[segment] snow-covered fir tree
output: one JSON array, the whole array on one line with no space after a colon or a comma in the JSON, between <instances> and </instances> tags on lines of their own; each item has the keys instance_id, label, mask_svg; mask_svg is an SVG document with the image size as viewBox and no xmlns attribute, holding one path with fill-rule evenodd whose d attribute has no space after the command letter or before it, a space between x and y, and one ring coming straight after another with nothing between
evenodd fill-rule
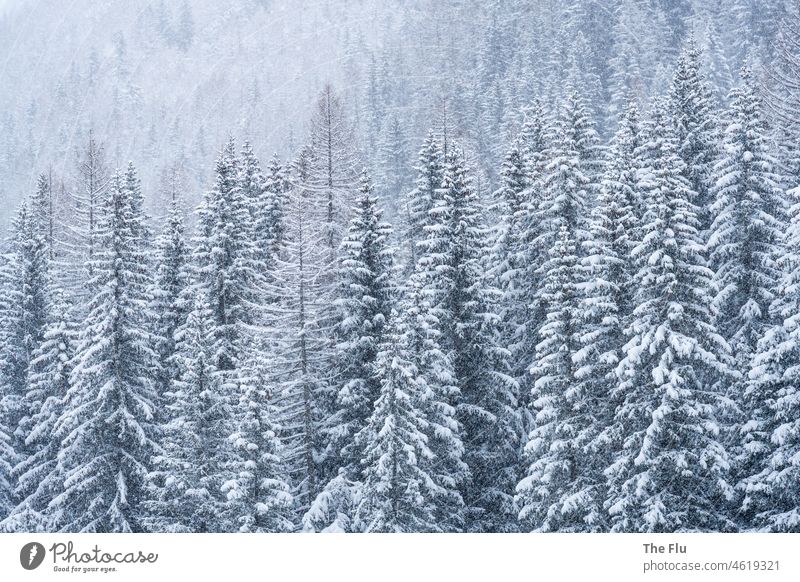
<instances>
[{"instance_id":1,"label":"snow-covered fir tree","mask_svg":"<svg viewBox=\"0 0 800 582\"><path fill-rule=\"evenodd\" d=\"M64 402L70 388L70 375L72 371L76 334L67 318L70 312L60 289L53 289L48 306L48 316L42 342L33 353L27 372L25 401L30 414L21 421L18 429L24 441L26 453L13 469L16 485L15 494L18 504L3 526L8 531L50 531L53 524L49 523L46 511L50 500L58 494L63 476L56 469L60 444L56 436L56 424L64 411Z\"/></svg>"},{"instance_id":2,"label":"snow-covered fir tree","mask_svg":"<svg viewBox=\"0 0 800 582\"><path fill-rule=\"evenodd\" d=\"M94 275L92 271L94 256L98 246L99 224L102 206L109 187L110 178L105 159L105 152L103 146L96 140L94 132L90 130L87 144L79 164L79 192L75 192L75 198L78 222L75 226L77 232L73 242L77 249L72 249L81 270L85 269L89 279ZM78 288L85 278L75 272L71 282Z\"/></svg>"},{"instance_id":3,"label":"snow-covered fir tree","mask_svg":"<svg viewBox=\"0 0 800 582\"><path fill-rule=\"evenodd\" d=\"M252 228L256 222L258 217L257 208L263 193L265 179L261 169L260 163L253 150L252 146L249 141L245 141L242 146L239 157L238 178L238 184L243 201L243 205L247 208L250 214L250 220L247 225Z\"/></svg>"},{"instance_id":4,"label":"snow-covered fir tree","mask_svg":"<svg viewBox=\"0 0 800 582\"><path fill-rule=\"evenodd\" d=\"M14 505L13 486L9 479L12 468L16 462L16 456L11 446L11 440L7 430L0 420L0 532L6 531L3 521L13 509Z\"/></svg>"},{"instance_id":5,"label":"snow-covered fir tree","mask_svg":"<svg viewBox=\"0 0 800 582\"><path fill-rule=\"evenodd\" d=\"M590 424L595 418L578 413L589 397L577 382L575 362L581 330L578 288L583 280L580 245L588 239L587 207L597 183L593 181L599 161L595 158L595 135L581 99L573 91L564 103L560 117L554 128L553 146L547 153L548 159L544 183L545 197L539 203L537 210L541 230L536 245L548 249L549 259L537 268L541 284L534 297L534 304L543 310L544 318L536 332L538 341L534 346L533 361L528 364L533 379L529 405L533 419L525 451L528 466L525 477L517 486L520 519L527 529L556 530L562 528L570 530L598 520L596 483L588 483L577 467L582 445L586 446L587 434L598 427Z\"/></svg>"},{"instance_id":6,"label":"snow-covered fir tree","mask_svg":"<svg viewBox=\"0 0 800 582\"><path fill-rule=\"evenodd\" d=\"M542 284L542 267L548 259L548 238L542 235L549 229L543 215L546 205L544 182L551 129L540 100L536 100L525 113L525 119L516 144L520 158L509 157L510 164L500 172L511 192L516 192L521 185L525 188L513 197L518 199L519 207L515 211L516 204L510 204L501 216L500 234L506 229L508 234L496 239L489 273L496 272L497 284L502 293L500 316L504 327L503 343L511 351L511 372L519 384L519 404L526 435L531 426L528 402L531 390L530 358L538 341L538 330L544 320L544 307L536 296Z\"/></svg>"},{"instance_id":7,"label":"snow-covered fir tree","mask_svg":"<svg viewBox=\"0 0 800 582\"><path fill-rule=\"evenodd\" d=\"M378 149L378 172L376 179L378 183L379 191L383 193L382 199L394 203L399 200L410 179L411 174L409 148L405 131L400 119L395 115L382 131Z\"/></svg>"},{"instance_id":8,"label":"snow-covered fir tree","mask_svg":"<svg viewBox=\"0 0 800 582\"><path fill-rule=\"evenodd\" d=\"M431 492L435 506L434 513L439 529L446 532L462 531L466 523L466 508L462 493L463 486L469 480L469 468L464 460L465 449L462 437L462 427L456 417L456 406L460 399L460 393L451 360L441 347L442 336L438 320L419 278L413 277L405 289L404 296L400 304L402 314L398 323L402 344L411 363L415 366L418 395L415 405L423 415L426 425L424 433L427 437L428 446L434 455L434 460L428 472L436 487Z\"/></svg>"},{"instance_id":9,"label":"snow-covered fir tree","mask_svg":"<svg viewBox=\"0 0 800 582\"><path fill-rule=\"evenodd\" d=\"M368 532L429 532L439 530L434 514L435 508L431 492L436 486L426 468L434 458L425 435L426 422L415 405L418 399L417 371L404 352L396 330L390 330L378 356L378 367L380 382L380 394L368 423L359 439L367 444L363 460L364 481L361 499L354 519L358 530Z\"/></svg>"},{"instance_id":10,"label":"snow-covered fir tree","mask_svg":"<svg viewBox=\"0 0 800 582\"><path fill-rule=\"evenodd\" d=\"M179 333L175 359L178 374L164 398L167 419L163 428L163 444L153 459L153 469L148 475L147 513L144 522L149 531L166 532L213 532L236 531L240 525L229 520L227 498L221 489L232 477L233 453L229 437L234 431L232 412L233 391L217 366L214 328L217 324L212 310L202 291L195 291L187 321Z\"/></svg>"},{"instance_id":11,"label":"snow-covered fir tree","mask_svg":"<svg viewBox=\"0 0 800 582\"><path fill-rule=\"evenodd\" d=\"M749 71L742 70L742 85L731 93L730 122L726 130L720 158L714 168L714 187L713 222L708 243L719 292L715 300L717 311L717 328L731 345L738 360L746 363L770 322L769 307L773 299L778 276L775 262L785 220L776 162L769 143L768 130L757 89Z\"/></svg>"},{"instance_id":12,"label":"snow-covered fir tree","mask_svg":"<svg viewBox=\"0 0 800 582\"><path fill-rule=\"evenodd\" d=\"M595 429L595 425L585 426L586 417L596 411L580 413L589 406L586 394L579 390L574 359L579 347L580 320L578 287L582 278L576 243L565 223L560 228L559 236L544 267L545 274L542 300L546 307L546 319L539 332L540 342L536 345L535 362L529 371L535 377L531 397L531 404L534 414L533 425L525 451L530 463L528 474L517 487L521 521L531 529L546 531L576 531L595 524L599 515L596 484L585 480L582 469L588 465L583 460L586 433Z\"/></svg>"},{"instance_id":13,"label":"snow-covered fir tree","mask_svg":"<svg viewBox=\"0 0 800 582\"><path fill-rule=\"evenodd\" d=\"M771 451L771 400L774 396L769 389L762 393L759 379L755 383L746 381L748 369L759 342L772 326L775 313L770 310L780 278L777 261L780 254L780 244L786 224L779 178L776 174L778 164L773 156L758 89L747 69L742 71L742 85L731 92L729 123L722 146L722 154L714 169L715 180L712 230L709 240L712 265L715 270L718 293L715 299L718 329L730 345L744 377L734 393L739 406L735 448L737 477L745 481L738 483L746 495L743 501L744 523L751 523L754 512L763 511L753 504L747 491L754 475L760 472Z\"/></svg>"},{"instance_id":14,"label":"snow-covered fir tree","mask_svg":"<svg viewBox=\"0 0 800 582\"><path fill-rule=\"evenodd\" d=\"M176 333L185 322L191 307L191 300L189 296L190 282L190 252L185 239L184 218L180 198L176 196L171 200L162 230L154 245L156 269L154 286L151 292L151 308L156 319L153 331L156 339L156 350L158 354L160 375L157 388L161 395L169 390L178 373L174 359L176 347Z\"/></svg>"},{"instance_id":15,"label":"snow-covered fir tree","mask_svg":"<svg viewBox=\"0 0 800 582\"><path fill-rule=\"evenodd\" d=\"M356 531L357 524L353 519L360 504L363 485L360 481L353 481L348 479L346 470L342 468L336 476L328 482L311 503L307 511L303 514L302 521L303 531L308 532L342 533Z\"/></svg>"},{"instance_id":16,"label":"snow-covered fir tree","mask_svg":"<svg viewBox=\"0 0 800 582\"><path fill-rule=\"evenodd\" d=\"M684 174L695 197L691 202L697 207L698 233L705 238L713 219L710 208L714 198L712 191L713 182L712 171L719 147L717 123L711 91L701 70L702 64L702 52L692 36L679 57L670 89L670 115L676 135L678 153L684 163Z\"/></svg>"},{"instance_id":17,"label":"snow-covered fir tree","mask_svg":"<svg viewBox=\"0 0 800 582\"><path fill-rule=\"evenodd\" d=\"M533 243L547 254L554 247L562 226L566 226L569 236L580 246L588 237L587 229L588 223L587 208L593 193L598 187L597 179L601 160L598 156L597 145L597 136L583 100L576 92L572 91L562 105L558 119L552 129L553 134L549 139L551 146L545 154L547 159L543 181L543 199L539 202L536 218L540 225L540 238Z\"/></svg>"},{"instance_id":18,"label":"snow-covered fir tree","mask_svg":"<svg viewBox=\"0 0 800 582\"><path fill-rule=\"evenodd\" d=\"M604 471L610 463L610 454L614 437L610 429L618 401L615 397L615 370L622 356L625 339L623 332L633 307L633 290L629 284L636 272L631 252L635 246L639 228L637 209L642 205L637 185L638 155L636 143L640 140L636 107L629 103L625 108L620 129L612 141L598 197L589 220L589 238L583 245L582 268L572 282L577 293L577 311L570 314L575 336L570 347L574 351L569 369L574 378L564 392L570 416L567 424L573 436L568 445L583 458L567 481L567 495L560 519L565 521L571 515L575 531L604 531L608 526L603 504L607 494ZM558 522L558 514L550 508L553 520ZM562 309L556 304L556 312Z\"/></svg>"},{"instance_id":19,"label":"snow-covered fir tree","mask_svg":"<svg viewBox=\"0 0 800 582\"><path fill-rule=\"evenodd\" d=\"M255 259L250 230L251 225L249 205L240 183L240 163L236 153L235 142L230 138L217 158L214 185L206 194L198 212L198 231L193 252L194 282L206 295L215 319L215 348L216 366L221 371L235 370L243 355L249 340L247 327L252 321L255 303L254 291L257 274L254 263Z\"/></svg>"},{"instance_id":20,"label":"snow-covered fir tree","mask_svg":"<svg viewBox=\"0 0 800 582\"><path fill-rule=\"evenodd\" d=\"M390 226L382 220L382 213L369 176L365 169L361 176L361 185L348 230L340 246L336 327L337 349L337 408L326 429L331 459L337 466L346 468L350 477L357 480L361 472L359 466L364 443L357 443L354 436L361 432L370 416L380 389L375 367L376 359L393 298L391 277L392 265L392 249L388 246L392 231Z\"/></svg>"},{"instance_id":21,"label":"snow-covered fir tree","mask_svg":"<svg viewBox=\"0 0 800 582\"><path fill-rule=\"evenodd\" d=\"M800 431L798 425L797 359L800 355L800 321L797 316L800 303L800 211L799 191L795 190L788 192L794 202L789 210L790 220L783 251L777 263L782 275L771 310L775 322L759 341L748 376L747 390L744 395L750 417L745 423L741 434L745 439L743 448L748 462L739 469L740 484L743 494L741 511L736 513L742 520L743 528L769 531L800 532L800 512L798 508L798 468L794 461L800 449Z\"/></svg>"},{"instance_id":22,"label":"snow-covered fir tree","mask_svg":"<svg viewBox=\"0 0 800 582\"><path fill-rule=\"evenodd\" d=\"M464 460L470 468L471 478L461 488L470 513L466 528L475 531L493 531L509 527L508 515L513 514L513 492L517 476L517 448L520 437L517 404L517 384L509 374L508 351L499 344L500 322L495 312L496 294L482 268L488 248L486 229L480 223L480 202L469 177L463 156L456 146L451 144L447 167L430 213L430 223L424 227L424 237L419 244L420 255L414 277L420 277L423 295L430 301L442 335L442 348L451 359L460 395L456 405L457 418L463 429L462 437L466 447Z\"/></svg>"},{"instance_id":23,"label":"snow-covered fir tree","mask_svg":"<svg viewBox=\"0 0 800 582\"><path fill-rule=\"evenodd\" d=\"M48 511L60 531L128 532L141 530L145 480L158 445L154 442L153 414L158 401L151 373L157 362L148 328L149 318L147 291L151 276L145 254L146 242L142 238L144 217L136 203L136 193L128 188L123 175L116 173L102 208L98 229L100 242L92 266L93 277L90 283L93 294L87 319L81 331L64 410L56 425L56 438L62 442L55 471L61 474L64 488L49 503Z\"/></svg>"},{"instance_id":24,"label":"snow-covered fir tree","mask_svg":"<svg viewBox=\"0 0 800 582\"><path fill-rule=\"evenodd\" d=\"M425 228L429 225L431 218L430 214L437 196L436 191L441 187L443 164L441 149L434 133L429 132L419 153L416 167L417 173L415 188L408 193L403 201L402 215L405 227L404 233L408 250L407 260L408 264L408 271L413 270L418 258L419 251L417 247L418 243L424 236Z\"/></svg>"},{"instance_id":25,"label":"snow-covered fir tree","mask_svg":"<svg viewBox=\"0 0 800 582\"><path fill-rule=\"evenodd\" d=\"M289 486L283 478L284 470L281 457L282 447L278 438L279 428L276 424L278 412L272 401L271 391L260 382L259 378L245 375L247 369L239 371L238 381L234 387L239 396L234 408L235 432L229 437L233 450L232 457L227 469L233 474L221 487L227 498L226 515L232 526L242 532L284 532L293 530L292 515L293 500Z\"/></svg>"},{"instance_id":26,"label":"snow-covered fir tree","mask_svg":"<svg viewBox=\"0 0 800 582\"><path fill-rule=\"evenodd\" d=\"M276 155L270 162L261 197L257 206L258 214L255 220L255 228L254 243L258 254L267 264L267 270L282 245L285 233L284 214L285 199L291 185L285 169Z\"/></svg>"},{"instance_id":27,"label":"snow-covered fir tree","mask_svg":"<svg viewBox=\"0 0 800 582\"><path fill-rule=\"evenodd\" d=\"M676 140L663 111L664 105L657 106L647 144L648 156L639 181L647 199L640 241L632 252L639 265L634 309L626 331L630 339L624 347L624 357L617 368L619 400L612 432L622 436L611 466L606 470L609 480L608 509L612 531L730 531L736 528L726 507L734 497L730 476L730 456L724 442L724 427L720 425L730 405L723 393L732 374L729 368L729 348L714 326L714 311L708 299L714 292L711 270L706 266L697 230L698 220L690 185L683 175L683 164L678 155Z\"/></svg>"},{"instance_id":28,"label":"snow-covered fir tree","mask_svg":"<svg viewBox=\"0 0 800 582\"><path fill-rule=\"evenodd\" d=\"M500 293L498 312L501 322L501 343L510 350L510 373L519 385L520 402L525 399L522 395L523 390L529 390L529 346L533 343L527 332L532 320L539 319L534 315L530 299L532 288L535 282L528 279L529 275L538 268L528 264L533 254L528 244L529 240L537 238L533 231L536 227L531 220L536 203L532 162L525 154L527 145L519 137L507 153L500 171L502 186L495 194L496 200L493 210L497 217L497 224L494 229L491 249L488 255L487 273Z\"/></svg>"},{"instance_id":29,"label":"snow-covered fir tree","mask_svg":"<svg viewBox=\"0 0 800 582\"><path fill-rule=\"evenodd\" d=\"M19 423L37 411L26 400L28 369L34 352L42 342L48 314L48 301L50 261L45 228L46 213L41 182L39 188L29 201L23 202L14 220L14 235L11 241L11 250L3 266L0 314L3 344L0 350L0 375L4 388L0 395L5 422L12 438L12 444L17 454L27 455L24 431L18 430Z\"/></svg>"}]
</instances>

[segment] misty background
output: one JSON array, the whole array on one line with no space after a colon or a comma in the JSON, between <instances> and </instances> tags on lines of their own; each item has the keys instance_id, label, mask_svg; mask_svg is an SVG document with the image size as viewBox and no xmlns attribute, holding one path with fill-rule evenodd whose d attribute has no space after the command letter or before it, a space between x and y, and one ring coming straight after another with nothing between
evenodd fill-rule
<instances>
[{"instance_id":1,"label":"misty background","mask_svg":"<svg viewBox=\"0 0 800 582\"><path fill-rule=\"evenodd\" d=\"M718 101L723 102L741 64L768 62L776 27L788 8L785 2L684 0L520 1L462 2L435 0L302 0L298 1L244 0L221 2L206 0L0 0L0 228L4 233L18 201L33 190L39 173L48 173L64 192L74 188L78 163L91 129L104 148L109 167L124 167L130 159L142 170L143 187L151 213L163 214L165 192L179 183L192 207L209 184L212 163L228 135L250 140L258 157L291 159L307 140L308 121L320 90L329 81L343 98L363 161L376 178L390 213L399 190L412 188L411 164L428 128L450 124L478 173L477 187L483 196L497 184L496 172L526 105L539 96L547 105L560 97L567 86L574 86L589 100L604 137L614 131L619 104L629 92L643 100L666 90L679 49L691 34L703 50L704 65ZM408 174L382 180L382 143L389 142L392 131Z\"/></svg>"}]
</instances>

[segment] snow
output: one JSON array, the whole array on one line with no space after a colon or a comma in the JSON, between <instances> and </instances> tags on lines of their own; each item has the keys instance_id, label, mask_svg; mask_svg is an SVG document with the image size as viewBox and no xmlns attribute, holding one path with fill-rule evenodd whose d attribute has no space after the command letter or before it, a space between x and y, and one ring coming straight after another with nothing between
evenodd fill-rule
<instances>
[{"instance_id":1,"label":"snow","mask_svg":"<svg viewBox=\"0 0 800 582\"><path fill-rule=\"evenodd\" d=\"M0 245L0 529L123 532L507 532L794 531L800 522L800 364L800 164L797 153L797 48L778 36L780 11L742 0L704 5L612 0L607 11L589 11L592 2L415 3L414 11L388 3L358 3L182 2L99 10L94 0L78 15L57 10L29 24L15 9L0 15L0 32L25 27L26 35L0 35L8 62L0 77L0 152L5 240ZM737 68L745 60L779 65L780 76ZM88 15L94 23L91 43L70 35ZM59 51L41 52L51 38L60 38ZM645 43L630 30L648 30Z\"/></svg>"}]
</instances>

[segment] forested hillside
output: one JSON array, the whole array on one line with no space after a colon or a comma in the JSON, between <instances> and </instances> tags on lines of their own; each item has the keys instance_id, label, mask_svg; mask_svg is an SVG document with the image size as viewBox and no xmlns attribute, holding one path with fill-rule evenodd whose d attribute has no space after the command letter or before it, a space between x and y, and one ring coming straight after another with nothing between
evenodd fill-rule
<instances>
[{"instance_id":1,"label":"forested hillside","mask_svg":"<svg viewBox=\"0 0 800 582\"><path fill-rule=\"evenodd\" d=\"M0 46L8 57L0 71L0 194L9 223L0 258L0 531L131 532L543 532L800 531L800 5L796 2L611 0L602 2L269 2L86 2L73 11L34 0L11 5L0 19ZM39 46L55 34L61 45Z\"/></svg>"}]
</instances>

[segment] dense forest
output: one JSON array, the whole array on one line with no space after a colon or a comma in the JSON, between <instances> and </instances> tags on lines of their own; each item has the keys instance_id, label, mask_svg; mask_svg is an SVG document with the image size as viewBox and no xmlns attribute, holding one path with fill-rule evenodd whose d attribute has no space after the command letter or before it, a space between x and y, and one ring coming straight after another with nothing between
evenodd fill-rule
<instances>
[{"instance_id":1,"label":"dense forest","mask_svg":"<svg viewBox=\"0 0 800 582\"><path fill-rule=\"evenodd\" d=\"M0 532L585 532L800 531L800 5L776 2L771 11L750 2L576 2L564 7L510 0L488 3L471 19L451 3L401 2L372 18L386 22L381 39L408 34L419 13L433 17L420 35L468 34L479 48L464 54L465 37L417 47L413 59L397 43L376 55L365 40L330 82L303 81L316 87L309 115L289 119L253 84L239 84L251 102L210 101L211 112L147 118L154 106L137 92L122 33L113 33L113 56L91 76L76 66L48 114L18 123L9 105L0 150L5 206L19 198L0 257ZM218 29L200 28L189 2L151 3L132 21L150 55L168 51L185 65ZM366 12L368 2L310 3L319 11ZM250 69L233 65L206 87L226 86ZM232 13L291 9L244 1ZM19 13L0 19L0 46ZM88 89L102 106L75 105ZM218 138L215 161L206 159L207 140ZM281 116L282 130L263 129Z\"/></svg>"}]
</instances>

